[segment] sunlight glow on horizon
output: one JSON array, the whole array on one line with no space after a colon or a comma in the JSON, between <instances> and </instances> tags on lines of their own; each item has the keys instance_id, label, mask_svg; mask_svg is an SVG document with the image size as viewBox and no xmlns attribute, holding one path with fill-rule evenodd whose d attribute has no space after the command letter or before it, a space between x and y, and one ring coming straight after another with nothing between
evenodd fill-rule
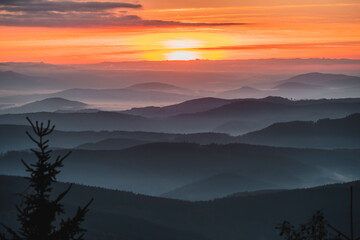
<instances>
[{"instance_id":1,"label":"sunlight glow on horizon","mask_svg":"<svg viewBox=\"0 0 360 240\"><path fill-rule=\"evenodd\" d=\"M166 53L164 55L166 60L172 61L179 60L187 60L185 61L192 60L201 59L201 55L197 52L191 51L172 51L174 52Z\"/></svg>"},{"instance_id":2,"label":"sunlight glow on horizon","mask_svg":"<svg viewBox=\"0 0 360 240\"><path fill-rule=\"evenodd\" d=\"M256 0L252 1L226 0L222 2L211 0L207 2L197 1L182 1L178 0L163 2L159 0L141 0L137 1L143 8L129 8L124 11L117 9L106 10L94 9L94 16L87 12L79 11L75 13L70 11L62 13L65 19L44 15L54 25L47 27L43 18L31 14L27 22L12 17L13 22L6 26L6 18L10 17L4 14L3 26L0 19L0 35L0 62L44 62L57 64L80 63L94 63L112 61L158 61L203 59L208 60L221 60L279 58L341 58L360 59L360 33L359 28L360 18L360 2L353 0L319 0L316 4L309 0L289 2L285 0ZM78 25L61 26L63 20L69 20L74 17ZM102 24L91 26L91 21L96 19ZM33 20L39 24L31 25ZM16 25L20 21L23 25Z\"/></svg>"},{"instance_id":3,"label":"sunlight glow on horizon","mask_svg":"<svg viewBox=\"0 0 360 240\"><path fill-rule=\"evenodd\" d=\"M227 58L226 51L218 50L219 51L205 50L201 50L201 48L208 48L224 46L235 44L237 44L237 40L232 36L227 34L200 32L179 32L175 33L171 32L170 33L164 32L165 33L146 34L133 38L130 43L135 46L135 50L141 52L141 58L148 61L189 60L201 59L212 60L222 60Z\"/></svg>"},{"instance_id":4,"label":"sunlight glow on horizon","mask_svg":"<svg viewBox=\"0 0 360 240\"><path fill-rule=\"evenodd\" d=\"M205 44L201 41L193 39L169 39L171 40L166 40L163 42L162 42L164 46L168 49L177 49L194 48L203 47L204 45Z\"/></svg>"}]
</instances>

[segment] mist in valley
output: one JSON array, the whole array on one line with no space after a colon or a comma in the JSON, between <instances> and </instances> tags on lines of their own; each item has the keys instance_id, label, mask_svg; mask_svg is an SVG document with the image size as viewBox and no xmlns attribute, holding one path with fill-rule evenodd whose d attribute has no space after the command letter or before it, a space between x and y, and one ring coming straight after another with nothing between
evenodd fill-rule
<instances>
[{"instance_id":1,"label":"mist in valley","mask_svg":"<svg viewBox=\"0 0 360 240\"><path fill-rule=\"evenodd\" d=\"M131 239L232 239L256 237L252 239L278 239L274 226L290 216L298 222L304 221L320 208L326 210L326 217L344 230L348 224L339 219L348 218L348 213L341 208L348 205L345 195L349 185L354 186L357 200L359 191L360 165L360 80L358 60L295 59L284 62L280 60L158 62L134 62L73 65L53 65L41 63L1 63L0 69L0 190L5 197L1 199L0 220L16 227L16 221L10 213L11 206L20 200L13 193L21 191L25 185L23 178L27 173L20 159L30 163L37 160L31 149L35 146L25 133L33 131L26 118L45 123L50 119L56 126L49 139L51 154L62 156L71 151L58 177L57 186L63 187L69 183L75 184L76 193L64 202L67 210L74 209L74 203L95 196L94 205L85 224L89 230L89 239L118 239L125 236ZM95 224L98 218L105 219L103 224ZM355 213L359 214L359 206L355 206ZM131 226L137 226L137 231L133 231Z\"/></svg>"}]
</instances>

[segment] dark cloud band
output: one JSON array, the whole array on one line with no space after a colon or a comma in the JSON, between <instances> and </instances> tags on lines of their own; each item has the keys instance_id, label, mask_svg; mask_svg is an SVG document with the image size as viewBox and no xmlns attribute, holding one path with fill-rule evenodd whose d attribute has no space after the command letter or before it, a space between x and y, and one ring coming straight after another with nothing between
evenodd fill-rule
<instances>
[{"instance_id":1,"label":"dark cloud band","mask_svg":"<svg viewBox=\"0 0 360 240\"><path fill-rule=\"evenodd\" d=\"M30 0L0 0L0 25L7 26L63 27L92 27L101 26L146 27L156 27L179 26L187 27L196 26L218 26L241 25L245 23L191 23L174 21L152 20L145 20L135 15L126 15L118 9L121 8L138 9L142 7L142 4L137 4L114 2L87 2L65 1Z\"/></svg>"},{"instance_id":2,"label":"dark cloud band","mask_svg":"<svg viewBox=\"0 0 360 240\"><path fill-rule=\"evenodd\" d=\"M96 12L113 9L120 8L140 8L143 6L139 4L122 3L112 2L73 2L69 1L55 2L44 1L40 2L36 1L20 2L16 1L14 2L5 4L0 1L0 10L4 10L10 12L36 12L45 11L68 12L72 11L79 12Z\"/></svg>"},{"instance_id":3,"label":"dark cloud band","mask_svg":"<svg viewBox=\"0 0 360 240\"><path fill-rule=\"evenodd\" d=\"M80 13L82 14L74 13L66 13L68 14L45 12L47 13L35 14L16 15L6 14L2 14L0 20L0 25L7 26L17 26L40 27L97 27L101 26L103 27L107 26L130 27L169 27L173 26L186 27L199 27L243 25L245 23L190 23L173 21L151 20L144 20L138 16L134 15L130 15L116 16L112 14L98 13Z\"/></svg>"}]
</instances>

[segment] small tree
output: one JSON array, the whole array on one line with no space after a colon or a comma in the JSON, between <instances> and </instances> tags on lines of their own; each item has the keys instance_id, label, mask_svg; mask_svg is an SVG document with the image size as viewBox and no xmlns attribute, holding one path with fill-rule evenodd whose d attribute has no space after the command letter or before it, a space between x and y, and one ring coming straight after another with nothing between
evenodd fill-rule
<instances>
[{"instance_id":1,"label":"small tree","mask_svg":"<svg viewBox=\"0 0 360 240\"><path fill-rule=\"evenodd\" d=\"M48 121L46 128L42 122L39 124L37 120L35 124L28 118L27 119L32 127L35 137L33 137L29 132L25 132L31 140L37 145L38 149L30 149L36 156L37 160L35 163L29 164L21 160L30 176L25 178L29 180L29 187L32 191L25 194L19 194L22 198L20 206L16 206L18 213L17 219L21 226L17 232L2 223L0 225L4 227L11 238L7 238L5 234L0 234L0 240L6 240L10 239L15 240L83 240L86 230L80 227L80 223L84 220L85 215L88 211L89 206L93 200L92 198L88 204L83 207L79 207L74 217L58 221L56 218L65 213L64 206L60 202L70 190L72 185L52 200L51 193L53 189L53 185L56 181L56 177L60 172L59 168L63 167L63 162L72 152L68 152L65 156L57 156L55 160L51 162L50 150L48 150L48 140L44 138L53 132L55 126Z\"/></svg>"},{"instance_id":2,"label":"small tree","mask_svg":"<svg viewBox=\"0 0 360 240\"><path fill-rule=\"evenodd\" d=\"M342 232L326 221L323 215L323 211L318 211L314 214L312 218L308 223L301 225L299 229L295 229L293 225L288 221L284 221L283 223L276 227L276 229L280 230L280 236L284 237L287 240L339 240L343 239L348 240L360 240L360 237L356 238L354 236L353 210L353 188L354 187L350 186L350 234L349 236ZM337 234L331 234L329 230Z\"/></svg>"},{"instance_id":3,"label":"small tree","mask_svg":"<svg viewBox=\"0 0 360 240\"><path fill-rule=\"evenodd\" d=\"M341 240L340 235L335 235L330 233L328 229L328 224L323 215L322 211L317 211L307 223L301 225L297 230L289 221L285 221L276 228L280 230L280 236L284 237L287 240Z\"/></svg>"}]
</instances>

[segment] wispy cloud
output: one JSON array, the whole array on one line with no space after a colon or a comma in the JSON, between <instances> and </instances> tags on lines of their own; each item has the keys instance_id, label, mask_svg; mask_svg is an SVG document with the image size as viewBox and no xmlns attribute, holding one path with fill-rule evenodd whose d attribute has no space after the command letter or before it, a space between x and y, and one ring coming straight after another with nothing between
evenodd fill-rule
<instances>
[{"instance_id":1,"label":"wispy cloud","mask_svg":"<svg viewBox=\"0 0 360 240\"><path fill-rule=\"evenodd\" d=\"M305 48L326 47L330 47L349 46L360 45L360 41L349 41L347 42L336 42L314 43L295 43L273 44L263 44L249 45L221 46L217 47L199 48L193 48L190 50L246 50L267 49L298 49Z\"/></svg>"},{"instance_id":2,"label":"wispy cloud","mask_svg":"<svg viewBox=\"0 0 360 240\"><path fill-rule=\"evenodd\" d=\"M114 9L121 8L140 8L143 6L139 4L124 3L116 2L85 2L63 1L57 1L31 0L5 0L0 2L0 10L11 12L21 12L25 13L30 12L46 12L50 11L61 12L97 12Z\"/></svg>"},{"instance_id":3,"label":"wispy cloud","mask_svg":"<svg viewBox=\"0 0 360 240\"><path fill-rule=\"evenodd\" d=\"M245 23L215 23L193 22L170 21L158 20L146 20L136 15L127 15L121 8L132 9L141 9L143 5L139 4L112 2L86 2L64 1L29 0L2 0L0 3L0 25L7 26L25 26L48 27L84 27L101 26L146 27L160 27L181 26L185 27L198 26L218 26L241 25Z\"/></svg>"}]
</instances>

